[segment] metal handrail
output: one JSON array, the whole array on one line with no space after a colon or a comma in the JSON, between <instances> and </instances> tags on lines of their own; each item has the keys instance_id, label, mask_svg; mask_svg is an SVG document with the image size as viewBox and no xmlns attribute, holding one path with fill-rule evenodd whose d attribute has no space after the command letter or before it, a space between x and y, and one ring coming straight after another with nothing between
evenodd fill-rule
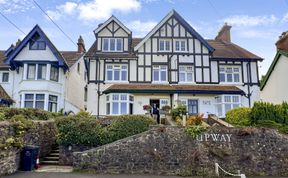
<instances>
[{"instance_id":1,"label":"metal handrail","mask_svg":"<svg viewBox=\"0 0 288 178\"><path fill-rule=\"evenodd\" d=\"M242 178L246 178L245 174L239 174L241 173L236 174L230 173L226 171L221 167L220 166L218 163L215 163L215 172L217 176L220 176L219 171L219 167L225 174L229 174L228 175Z\"/></svg>"}]
</instances>

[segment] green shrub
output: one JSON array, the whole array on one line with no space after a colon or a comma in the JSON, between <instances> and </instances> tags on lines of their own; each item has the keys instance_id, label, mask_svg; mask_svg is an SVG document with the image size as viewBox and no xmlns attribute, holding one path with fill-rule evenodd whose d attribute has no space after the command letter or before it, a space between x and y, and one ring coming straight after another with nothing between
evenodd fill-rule
<instances>
[{"instance_id":1,"label":"green shrub","mask_svg":"<svg viewBox=\"0 0 288 178\"><path fill-rule=\"evenodd\" d=\"M186 114L187 112L186 106L184 105L179 105L178 107L174 108L171 110L171 114L173 119L174 119L175 121L177 116L181 117L181 116Z\"/></svg>"},{"instance_id":2,"label":"green shrub","mask_svg":"<svg viewBox=\"0 0 288 178\"><path fill-rule=\"evenodd\" d=\"M2 120L8 120L12 118L13 116L17 115L21 115L25 117L26 119L37 120L47 120L56 116L56 115L57 114L46 111L38 109L26 108L13 108L1 107L0 110L0 116L3 115L4 115L4 119Z\"/></svg>"},{"instance_id":3,"label":"green shrub","mask_svg":"<svg viewBox=\"0 0 288 178\"><path fill-rule=\"evenodd\" d=\"M186 127L185 129L185 133L191 136L191 137L195 139L196 137L207 130L206 128L201 125L197 125L195 126Z\"/></svg>"},{"instance_id":4,"label":"green shrub","mask_svg":"<svg viewBox=\"0 0 288 178\"><path fill-rule=\"evenodd\" d=\"M101 126L99 122L93 118L87 117L70 116L66 117L62 117L55 119L58 131L58 138L57 142L62 145L69 145L73 144L84 145L94 146L101 145L101 134L102 130Z\"/></svg>"},{"instance_id":5,"label":"green shrub","mask_svg":"<svg viewBox=\"0 0 288 178\"><path fill-rule=\"evenodd\" d=\"M282 133L288 134L288 125L287 125L280 127L278 130Z\"/></svg>"},{"instance_id":6,"label":"green shrub","mask_svg":"<svg viewBox=\"0 0 288 178\"><path fill-rule=\"evenodd\" d=\"M236 126L247 126L251 125L250 117L251 109L252 108L244 107L238 107L240 108L235 108L231 110L229 110L226 114L226 119L225 119L227 122Z\"/></svg>"},{"instance_id":7,"label":"green shrub","mask_svg":"<svg viewBox=\"0 0 288 178\"><path fill-rule=\"evenodd\" d=\"M112 117L112 124L109 126L108 127L106 131L108 132L110 138L108 139L110 143L111 142L114 141L130 136L143 132L148 130L149 126L150 125L155 124L155 121L150 117L143 115L124 115L120 116L116 116Z\"/></svg>"},{"instance_id":8,"label":"green shrub","mask_svg":"<svg viewBox=\"0 0 288 178\"><path fill-rule=\"evenodd\" d=\"M258 122L257 120L256 126L259 127L271 128L275 128L277 129L283 126L281 125L283 124L276 123L275 121L269 120L259 120Z\"/></svg>"}]
</instances>

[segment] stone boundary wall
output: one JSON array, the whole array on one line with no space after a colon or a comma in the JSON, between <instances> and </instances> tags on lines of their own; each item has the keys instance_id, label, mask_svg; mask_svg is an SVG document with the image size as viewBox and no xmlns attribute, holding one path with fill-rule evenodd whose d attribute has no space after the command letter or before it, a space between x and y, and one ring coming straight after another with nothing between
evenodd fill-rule
<instances>
[{"instance_id":1,"label":"stone boundary wall","mask_svg":"<svg viewBox=\"0 0 288 178\"><path fill-rule=\"evenodd\" d=\"M56 127L54 121L33 121L35 125L35 128L28 129L25 134L24 139L24 145L34 145L39 146L40 152L40 157L42 157L48 154L51 150L52 145L55 144L56 138ZM0 148L0 176L13 173L17 171L20 165L20 154L21 150L17 148L13 147L9 147L8 149ZM3 121L1 122L0 123L0 145L4 144L7 139L9 138L13 138L15 134L14 128L12 124L7 121Z\"/></svg>"},{"instance_id":2,"label":"stone boundary wall","mask_svg":"<svg viewBox=\"0 0 288 178\"><path fill-rule=\"evenodd\" d=\"M69 165L69 166L73 165L73 152L79 152L84 151L95 148L95 146L76 145L70 145L68 146L64 145L60 145L59 148L59 164L62 165Z\"/></svg>"},{"instance_id":3,"label":"stone boundary wall","mask_svg":"<svg viewBox=\"0 0 288 178\"><path fill-rule=\"evenodd\" d=\"M213 176L215 168L214 165L217 162L225 169L232 172L239 170L247 175L260 175L281 176L288 175L288 136L281 134L274 130L270 129L242 128L225 128L217 126L212 127L207 131L196 138L195 139L185 133L184 128L178 127L167 127L160 126L152 128L148 131L93 149L82 152L75 152L73 155L73 165L75 170L83 170L102 173L151 174L205 176Z\"/></svg>"}]
</instances>

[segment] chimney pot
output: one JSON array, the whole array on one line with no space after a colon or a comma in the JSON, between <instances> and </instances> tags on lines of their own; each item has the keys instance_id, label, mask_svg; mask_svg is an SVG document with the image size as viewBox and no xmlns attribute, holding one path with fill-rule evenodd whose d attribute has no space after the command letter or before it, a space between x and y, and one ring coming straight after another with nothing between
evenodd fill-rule
<instances>
[{"instance_id":1,"label":"chimney pot","mask_svg":"<svg viewBox=\"0 0 288 178\"><path fill-rule=\"evenodd\" d=\"M218 34L215 38L215 40L219 40L224 41L230 43L231 43L231 40L230 29L233 27L229 25L225 22L225 23L224 25L218 33Z\"/></svg>"},{"instance_id":2,"label":"chimney pot","mask_svg":"<svg viewBox=\"0 0 288 178\"><path fill-rule=\"evenodd\" d=\"M81 35L80 34L78 41L77 46L78 44L78 53L81 53L86 52L84 41Z\"/></svg>"}]
</instances>

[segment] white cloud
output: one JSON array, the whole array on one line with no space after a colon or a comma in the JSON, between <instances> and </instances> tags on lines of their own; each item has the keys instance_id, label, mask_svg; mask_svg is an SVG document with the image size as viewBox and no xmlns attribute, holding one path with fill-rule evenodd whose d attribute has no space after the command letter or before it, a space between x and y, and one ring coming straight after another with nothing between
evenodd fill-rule
<instances>
[{"instance_id":1,"label":"white cloud","mask_svg":"<svg viewBox=\"0 0 288 178\"><path fill-rule=\"evenodd\" d=\"M46 11L46 12L51 19L55 20L59 20L62 16L63 15L59 12L57 11L53 11L50 10ZM49 18L45 16L47 19Z\"/></svg>"},{"instance_id":2,"label":"white cloud","mask_svg":"<svg viewBox=\"0 0 288 178\"><path fill-rule=\"evenodd\" d=\"M288 13L286 13L283 17L281 21L282 22L288 22Z\"/></svg>"},{"instance_id":3,"label":"white cloud","mask_svg":"<svg viewBox=\"0 0 288 178\"><path fill-rule=\"evenodd\" d=\"M243 38L250 38L267 39L272 39L274 38L277 33L275 35L275 32L274 31L262 30L256 30L252 29L250 30L244 30L238 31L238 35Z\"/></svg>"},{"instance_id":4,"label":"white cloud","mask_svg":"<svg viewBox=\"0 0 288 178\"><path fill-rule=\"evenodd\" d=\"M72 14L78 5L76 4L78 3L72 2L66 2L65 4L61 5L58 7L57 8L57 9L66 13L67 14Z\"/></svg>"},{"instance_id":5,"label":"white cloud","mask_svg":"<svg viewBox=\"0 0 288 178\"><path fill-rule=\"evenodd\" d=\"M221 20L221 22L226 22L231 25L238 26L250 26L267 25L272 24L278 21L278 19L275 15L265 16L258 16L240 15L234 15Z\"/></svg>"},{"instance_id":6,"label":"white cloud","mask_svg":"<svg viewBox=\"0 0 288 178\"><path fill-rule=\"evenodd\" d=\"M32 0L0 0L1 7L1 11L2 9L4 13L12 13L25 12L31 10L31 8L35 8L35 7Z\"/></svg>"},{"instance_id":7,"label":"white cloud","mask_svg":"<svg viewBox=\"0 0 288 178\"><path fill-rule=\"evenodd\" d=\"M141 7L141 3L137 0L94 0L89 2L80 4L79 5L78 9L80 14L79 17L80 19L88 21L99 20L105 20L111 16L114 11L122 12L126 13L139 10Z\"/></svg>"},{"instance_id":8,"label":"white cloud","mask_svg":"<svg viewBox=\"0 0 288 178\"><path fill-rule=\"evenodd\" d=\"M132 21L128 23L127 22L127 27L131 30L133 31L133 36L138 37L143 37L157 25L157 22L155 21L149 21L143 22L139 20L134 20L136 21Z\"/></svg>"}]
</instances>

